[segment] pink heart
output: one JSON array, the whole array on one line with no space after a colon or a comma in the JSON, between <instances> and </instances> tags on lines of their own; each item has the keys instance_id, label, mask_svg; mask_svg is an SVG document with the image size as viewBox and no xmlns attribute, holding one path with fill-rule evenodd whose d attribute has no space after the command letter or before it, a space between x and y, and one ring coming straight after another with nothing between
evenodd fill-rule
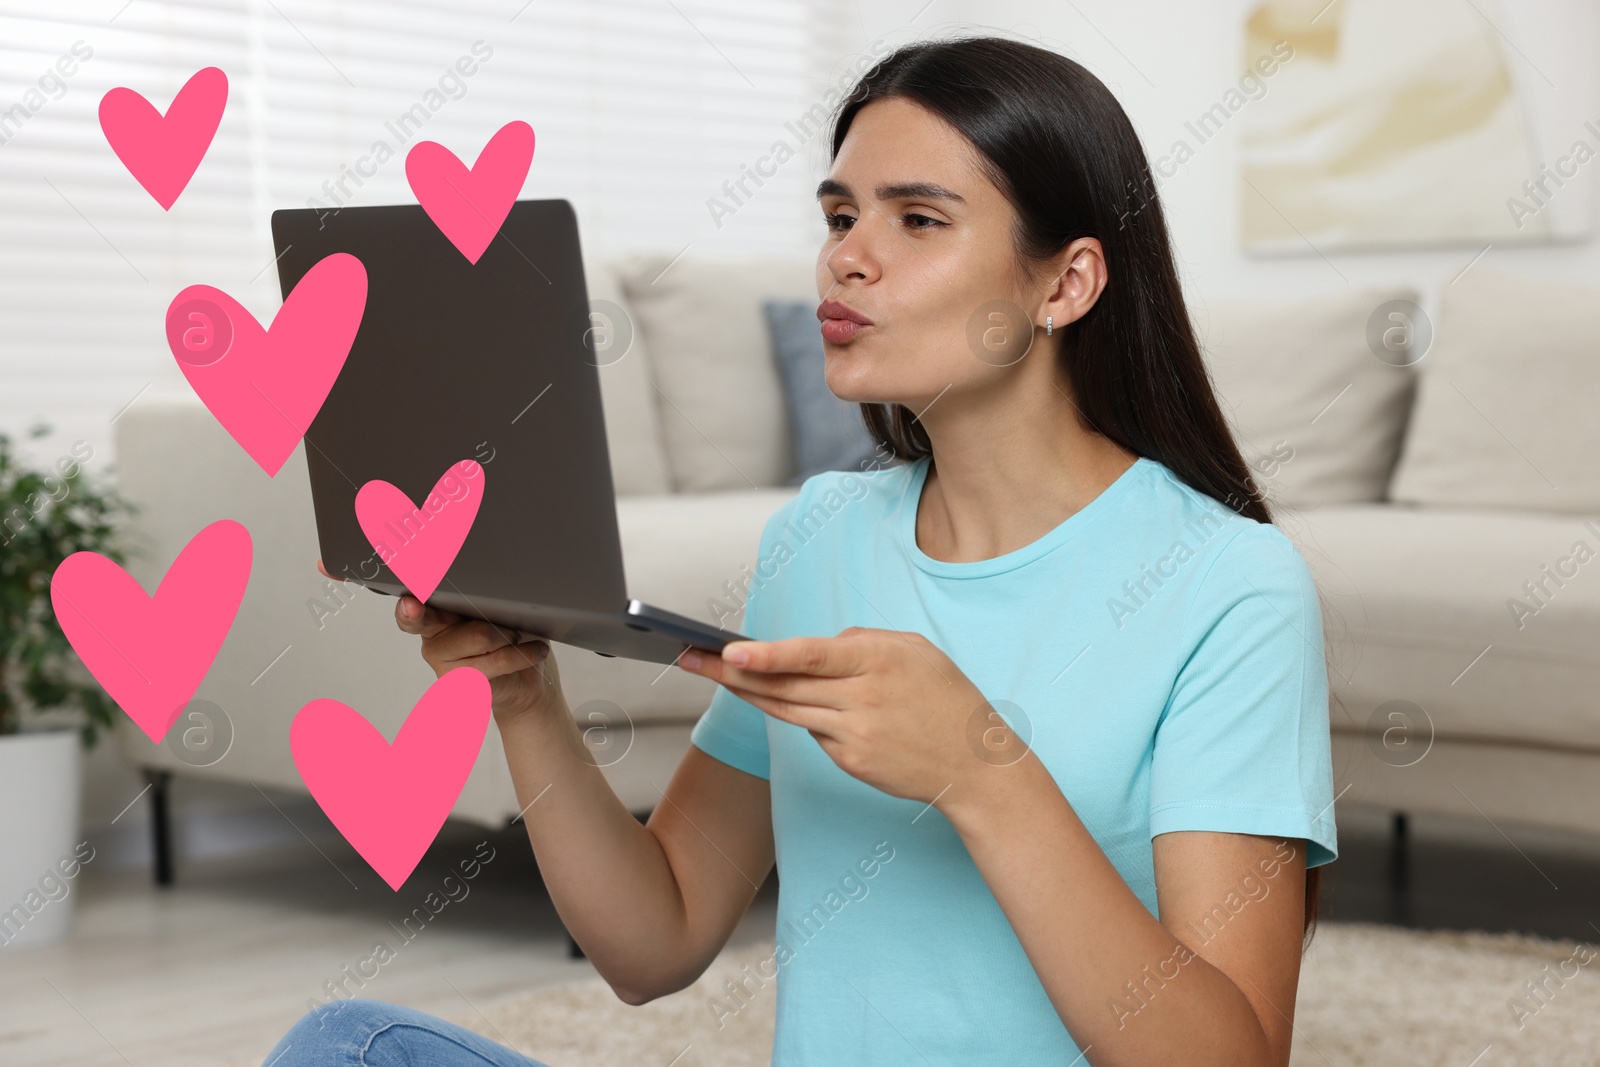
<instances>
[{"instance_id":1,"label":"pink heart","mask_svg":"<svg viewBox=\"0 0 1600 1067\"><path fill-rule=\"evenodd\" d=\"M103 96L98 109L100 125L111 148L143 188L168 211L189 182L208 149L219 125L228 96L228 79L221 69L209 66L196 72L177 93L164 116L137 91L123 87L112 88Z\"/></svg>"},{"instance_id":2,"label":"pink heart","mask_svg":"<svg viewBox=\"0 0 1600 1067\"><path fill-rule=\"evenodd\" d=\"M51 576L51 602L61 630L90 673L152 741L159 745L209 670L233 622L247 585L252 563L252 542L247 529L236 521L225 519L207 525L188 542L161 580L153 598L116 562L95 552L78 551L65 558Z\"/></svg>"},{"instance_id":3,"label":"pink heart","mask_svg":"<svg viewBox=\"0 0 1600 1067\"><path fill-rule=\"evenodd\" d=\"M320 409L345 362L363 316L368 286L365 267L351 254L337 252L317 262L291 291L268 330L226 293L207 285L193 285L180 292L169 305L166 322L168 345L186 378L210 412L270 477L278 472Z\"/></svg>"},{"instance_id":4,"label":"pink heart","mask_svg":"<svg viewBox=\"0 0 1600 1067\"><path fill-rule=\"evenodd\" d=\"M391 745L370 722L342 702L326 698L310 701L296 715L290 730L291 755L308 790L342 835L393 889L400 889L437 835L461 791L481 749L491 715L491 689L485 674L472 667L457 667L437 679L415 705Z\"/></svg>"},{"instance_id":5,"label":"pink heart","mask_svg":"<svg viewBox=\"0 0 1600 1067\"><path fill-rule=\"evenodd\" d=\"M501 227L526 178L534 151L535 131L525 122L517 120L507 123L491 138L470 170L448 149L433 141L418 142L406 155L406 175L415 197L433 222L470 262L475 265Z\"/></svg>"},{"instance_id":6,"label":"pink heart","mask_svg":"<svg viewBox=\"0 0 1600 1067\"><path fill-rule=\"evenodd\" d=\"M355 508L360 526L381 559L420 601L429 599L455 559L474 522L483 498L483 468L473 459L458 462L439 478L422 507L416 506L404 492L385 480L367 481L357 493ZM459 500L450 497L450 487L460 486Z\"/></svg>"}]
</instances>

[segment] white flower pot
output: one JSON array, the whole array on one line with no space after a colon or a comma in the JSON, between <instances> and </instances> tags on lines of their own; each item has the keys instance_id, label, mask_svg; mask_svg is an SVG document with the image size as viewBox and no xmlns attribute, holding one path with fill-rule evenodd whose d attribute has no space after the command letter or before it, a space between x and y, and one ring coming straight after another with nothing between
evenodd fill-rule
<instances>
[{"instance_id":1,"label":"white flower pot","mask_svg":"<svg viewBox=\"0 0 1600 1067\"><path fill-rule=\"evenodd\" d=\"M73 728L0 736L0 955L21 946L47 944L63 938L69 927L83 863L94 854L86 847L79 849L81 758L78 732Z\"/></svg>"}]
</instances>

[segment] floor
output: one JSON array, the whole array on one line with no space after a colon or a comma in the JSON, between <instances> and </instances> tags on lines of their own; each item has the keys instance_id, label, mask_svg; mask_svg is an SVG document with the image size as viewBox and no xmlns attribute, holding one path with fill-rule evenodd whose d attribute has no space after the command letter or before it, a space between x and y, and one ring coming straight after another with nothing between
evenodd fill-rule
<instances>
[{"instance_id":1,"label":"floor","mask_svg":"<svg viewBox=\"0 0 1600 1067\"><path fill-rule=\"evenodd\" d=\"M358 995L400 1002L435 1014L457 1013L507 994L594 974L586 960L571 958L565 932L543 888L522 827L496 832L449 823L398 894L384 884L314 808L275 796L297 826L294 841L219 857L177 862L175 885L155 888L148 867L84 868L78 879L72 935L58 945L0 949L0 1065L12 1067L210 1067L247 1049L265 1054L297 1018L329 996L324 982L347 980ZM776 885L769 883L733 937L740 944L771 936L776 914ZM471 881L461 880L459 862L490 853ZM418 906L429 917L412 922L409 941L399 928ZM379 941L394 954L387 962L368 964ZM433 891L436 915L424 906Z\"/></svg>"},{"instance_id":2,"label":"floor","mask_svg":"<svg viewBox=\"0 0 1600 1067\"><path fill-rule=\"evenodd\" d=\"M73 935L62 945L0 951L0 1063L30 1067L199 1067L251 1050L266 1052L294 1019L328 995L323 983L342 978L384 941L395 953L358 993L447 1014L534 986L592 973L584 960L570 958L564 932L546 896L521 827L497 833L451 824L398 895L383 884L330 827L300 808L293 841L178 863L176 885L159 890L140 866L83 870ZM1524 829L1491 828L1461 820L1413 817L1408 821L1408 891L1396 896L1392 826L1387 813L1340 810L1341 857L1324 883L1323 918L1393 922L1423 928L1509 930L1586 940L1600 933L1600 841ZM769 881L734 938L740 943L771 935L777 886ZM432 889L444 896L448 887L454 896L407 942L395 929ZM485 841L495 853L462 893L444 880Z\"/></svg>"}]
</instances>

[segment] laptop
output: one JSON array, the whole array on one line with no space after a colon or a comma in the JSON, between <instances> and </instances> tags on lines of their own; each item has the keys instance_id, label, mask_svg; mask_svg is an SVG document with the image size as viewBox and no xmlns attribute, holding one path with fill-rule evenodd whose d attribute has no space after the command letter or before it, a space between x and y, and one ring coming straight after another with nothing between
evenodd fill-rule
<instances>
[{"instance_id":1,"label":"laptop","mask_svg":"<svg viewBox=\"0 0 1600 1067\"><path fill-rule=\"evenodd\" d=\"M608 656L670 664L690 646L714 652L744 635L649 605L627 595L601 398L599 370L575 214L567 199L517 201L479 262L470 263L417 205L275 210L270 220L284 298L315 263L336 252L351 253L365 265L369 284L365 313L343 369L303 438L323 567L387 596L407 592L364 535L354 510L357 491L370 479L388 480L420 506L450 467L469 458L482 464L483 498L471 530L428 604Z\"/></svg>"}]
</instances>

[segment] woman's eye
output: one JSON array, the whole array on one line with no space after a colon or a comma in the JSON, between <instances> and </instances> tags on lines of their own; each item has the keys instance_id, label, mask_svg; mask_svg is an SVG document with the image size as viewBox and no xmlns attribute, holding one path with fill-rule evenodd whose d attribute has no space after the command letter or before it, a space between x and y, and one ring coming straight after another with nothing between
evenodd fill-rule
<instances>
[{"instance_id":1,"label":"woman's eye","mask_svg":"<svg viewBox=\"0 0 1600 1067\"><path fill-rule=\"evenodd\" d=\"M916 213L906 213L903 217L910 229L923 229L939 227L947 224L939 220L934 219L928 216Z\"/></svg>"},{"instance_id":2,"label":"woman's eye","mask_svg":"<svg viewBox=\"0 0 1600 1067\"><path fill-rule=\"evenodd\" d=\"M830 213L824 212L824 218L828 231L846 231L853 222L853 217L837 212Z\"/></svg>"}]
</instances>

